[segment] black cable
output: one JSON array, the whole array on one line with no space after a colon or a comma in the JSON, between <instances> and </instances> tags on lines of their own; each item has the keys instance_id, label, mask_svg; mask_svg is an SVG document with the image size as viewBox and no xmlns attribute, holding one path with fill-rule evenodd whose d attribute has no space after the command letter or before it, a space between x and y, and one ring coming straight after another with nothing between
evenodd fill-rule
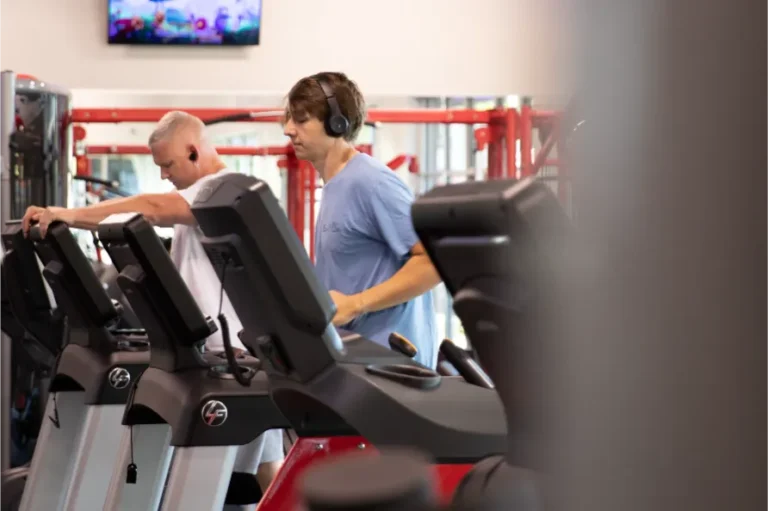
<instances>
[{"instance_id":1,"label":"black cable","mask_svg":"<svg viewBox=\"0 0 768 511\"><path fill-rule=\"evenodd\" d=\"M236 381L243 386L250 386L251 380L255 375L255 371L247 371L243 373L237 361L231 342L228 322L222 310L223 304L225 286L226 268L230 259L225 255L223 255L220 296L218 319L221 326L225 355L230 369Z\"/></svg>"},{"instance_id":2,"label":"black cable","mask_svg":"<svg viewBox=\"0 0 768 511\"><path fill-rule=\"evenodd\" d=\"M115 189L120 189L120 182L115 180L107 180L91 176L77 175L72 177L74 178L72 179L86 182L100 185Z\"/></svg>"},{"instance_id":3,"label":"black cable","mask_svg":"<svg viewBox=\"0 0 768 511\"><path fill-rule=\"evenodd\" d=\"M60 423L57 404L57 398L56 400L57 395L58 394L54 393L52 399L53 399L54 411L53 409L54 417L48 416L51 421L57 429L60 429Z\"/></svg>"},{"instance_id":4,"label":"black cable","mask_svg":"<svg viewBox=\"0 0 768 511\"><path fill-rule=\"evenodd\" d=\"M100 186L103 187L99 190L103 190L121 197L129 197L135 195L122 189L119 181L111 180L107 180L90 176L74 176L73 179Z\"/></svg>"},{"instance_id":5,"label":"black cable","mask_svg":"<svg viewBox=\"0 0 768 511\"><path fill-rule=\"evenodd\" d=\"M220 279L221 286L220 287L220 296L218 312L218 316L223 316L223 301L224 297L225 287L226 267L228 263L228 258L224 256L223 258L222 271Z\"/></svg>"},{"instance_id":6,"label":"black cable","mask_svg":"<svg viewBox=\"0 0 768 511\"><path fill-rule=\"evenodd\" d=\"M254 118L279 116L284 113L280 110L274 110L276 111L253 112L240 112L236 113L212 118L203 121L205 126L209 126L221 123L230 122L235 122L249 120ZM375 129L377 127L377 123L369 121L364 121L364 125Z\"/></svg>"},{"instance_id":7,"label":"black cable","mask_svg":"<svg viewBox=\"0 0 768 511\"><path fill-rule=\"evenodd\" d=\"M222 116L207 120L203 121L205 126L208 126L221 123L228 122L234 122L247 120L251 118L251 112L242 112L244 113L239 113Z\"/></svg>"},{"instance_id":8,"label":"black cable","mask_svg":"<svg viewBox=\"0 0 768 511\"><path fill-rule=\"evenodd\" d=\"M255 112L251 111L245 112L241 112L217 117L206 120L203 121L205 126L210 126L216 124L227 122L236 122L259 118L272 117L283 115L283 110L276 110L272 111L265 111Z\"/></svg>"},{"instance_id":9,"label":"black cable","mask_svg":"<svg viewBox=\"0 0 768 511\"><path fill-rule=\"evenodd\" d=\"M126 484L136 484L137 480L137 474L138 470L134 460L134 444L133 425L129 425L129 430L130 438L129 436L130 450L130 462L127 467L126 478Z\"/></svg>"},{"instance_id":10,"label":"black cable","mask_svg":"<svg viewBox=\"0 0 768 511\"><path fill-rule=\"evenodd\" d=\"M130 424L129 429L130 462L127 466L126 470L126 484L136 484L137 480L138 470L134 457L134 425ZM126 405L128 407L132 405L138 383L143 373L143 371L134 382L130 392L128 402Z\"/></svg>"}]
</instances>

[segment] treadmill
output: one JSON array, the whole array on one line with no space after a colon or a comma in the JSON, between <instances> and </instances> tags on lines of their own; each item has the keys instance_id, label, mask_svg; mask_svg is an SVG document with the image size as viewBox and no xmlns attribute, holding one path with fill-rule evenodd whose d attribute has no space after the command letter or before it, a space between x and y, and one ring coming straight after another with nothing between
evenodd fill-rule
<instances>
[{"instance_id":1,"label":"treadmill","mask_svg":"<svg viewBox=\"0 0 768 511\"><path fill-rule=\"evenodd\" d=\"M146 330L152 346L149 367L140 375L125 411L123 424L127 426L104 510L124 511L158 509L162 497L161 510L201 510L220 511L224 505L238 450L268 429L281 429L290 427L268 395L266 375L258 370L259 360L253 357L242 357L236 362L227 331L223 331L226 353L203 354L202 349L207 337L219 327L210 317L204 317L151 224L141 214L120 214L110 216L99 224L99 238L119 271L117 282ZM227 329L226 319L221 328Z\"/></svg>"},{"instance_id":2,"label":"treadmill","mask_svg":"<svg viewBox=\"0 0 768 511\"><path fill-rule=\"evenodd\" d=\"M44 414L49 378L56 359L63 346L64 326L63 317L54 310L47 292L32 241L23 236L19 222L9 222L2 230L2 242L5 253L1 264L2 272L0 298L2 302L2 322L3 342L11 342L14 363L11 372L13 400L23 389L27 390L24 406L25 421L32 430L26 432L26 447L33 452ZM2 472L2 495L0 509L18 509L29 470L29 461ZM33 391L37 391L37 397L33 398Z\"/></svg>"},{"instance_id":3,"label":"treadmill","mask_svg":"<svg viewBox=\"0 0 768 511\"><path fill-rule=\"evenodd\" d=\"M493 509L538 509L542 507L537 471L540 467L542 450L542 426L538 383L542 372L539 314L549 289L558 282L557 269L565 254L562 243L570 234L570 221L550 187L534 178L518 181L512 179L470 183L438 187L420 197L413 205L412 214L415 230L454 300L453 309L459 317L483 367L494 382L505 409L509 436L506 454L483 459L465 478L456 496L456 503L464 510L493 505Z\"/></svg>"},{"instance_id":4,"label":"treadmill","mask_svg":"<svg viewBox=\"0 0 768 511\"><path fill-rule=\"evenodd\" d=\"M102 509L110 474L105 468L113 466L122 429L120 423L132 382L147 365L149 359L148 344L145 337L136 332L112 332L109 326L119 319L119 311L106 294L89 263L66 224L54 222L43 239L36 225L29 232L38 255L45 266L43 273L53 292L58 306L67 316L66 344L59 356L51 379L47 406L20 506L21 511Z\"/></svg>"},{"instance_id":5,"label":"treadmill","mask_svg":"<svg viewBox=\"0 0 768 511\"><path fill-rule=\"evenodd\" d=\"M29 357L45 367L52 367L56 358L63 347L63 316L59 311L55 311L48 294L38 262L33 242L23 235L20 221L6 223L2 232L2 243L6 253L3 259L2 288L2 329L12 338L22 340Z\"/></svg>"},{"instance_id":6,"label":"treadmill","mask_svg":"<svg viewBox=\"0 0 768 511\"><path fill-rule=\"evenodd\" d=\"M453 493L455 485L472 464L485 457L506 452L507 434L502 404L494 390L467 383L462 378L444 377L403 355L354 334L339 333L331 323L336 308L314 274L310 260L266 182L247 176L235 174L212 179L199 193L191 209L205 236L203 244L244 326L243 343L257 353L270 379L270 395L300 437L360 435L360 450L372 446L411 446L426 452L437 465L438 476L443 482L444 497ZM274 490L289 487L279 474ZM263 498L268 501L272 493L272 487ZM285 465L292 463L290 453Z\"/></svg>"}]
</instances>

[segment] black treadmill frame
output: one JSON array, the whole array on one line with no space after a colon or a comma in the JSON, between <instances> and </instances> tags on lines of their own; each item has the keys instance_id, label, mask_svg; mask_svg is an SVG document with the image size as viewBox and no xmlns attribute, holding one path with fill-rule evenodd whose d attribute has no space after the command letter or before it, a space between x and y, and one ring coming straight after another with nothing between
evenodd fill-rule
<instances>
[{"instance_id":1,"label":"black treadmill frame","mask_svg":"<svg viewBox=\"0 0 768 511\"><path fill-rule=\"evenodd\" d=\"M245 445L267 430L285 428L289 425L269 397L266 374L257 372L248 387L241 386L233 377L225 360L215 355L203 355L201 349L207 337L218 329L216 323L204 315L174 265L163 243L150 223L140 214L105 219L99 226L100 240L119 270L118 283L142 323L146 326L152 348L150 364L135 385L124 416L124 425L167 424L171 427L170 445L178 447ZM203 409L210 401L218 401L226 407L228 417L221 425L212 427L204 421ZM258 360L252 359L243 365L258 368Z\"/></svg>"},{"instance_id":2,"label":"black treadmill frame","mask_svg":"<svg viewBox=\"0 0 768 511\"><path fill-rule=\"evenodd\" d=\"M417 385L410 386L401 373L422 367L409 358L356 335L338 334L330 322L336 310L327 292L320 284L304 249L267 184L255 178L234 174L212 179L199 193L191 209L205 235L203 245L218 274L223 275L226 291L244 326L243 342L257 352L269 376L272 397L300 436L337 435L361 435L375 445L412 445L425 451L441 463L471 462L506 450L506 431L501 403L494 391L471 385L458 378L442 378L438 385L427 389L418 385L420 378L413 378ZM393 378L372 373L371 368L393 370Z\"/></svg>"},{"instance_id":3,"label":"black treadmill frame","mask_svg":"<svg viewBox=\"0 0 768 511\"><path fill-rule=\"evenodd\" d=\"M119 318L119 314L106 293L67 225L61 222L55 222L50 225L45 237L41 238L39 229L35 225L29 232L37 253L44 265L43 274L54 294L57 304L66 314L68 327L66 344L61 352L50 383L49 392L85 391L84 404L90 405L126 404L131 386L111 385L109 375L116 366L124 369L129 373L130 381L134 381L147 365L149 359L148 346L144 337L137 335L126 338L109 331L110 324ZM131 341L130 345L121 346L120 341Z\"/></svg>"}]
</instances>

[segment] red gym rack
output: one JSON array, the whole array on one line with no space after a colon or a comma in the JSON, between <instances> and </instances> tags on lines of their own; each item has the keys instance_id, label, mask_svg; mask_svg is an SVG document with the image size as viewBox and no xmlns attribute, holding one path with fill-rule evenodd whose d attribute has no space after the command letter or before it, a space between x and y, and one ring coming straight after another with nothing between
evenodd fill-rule
<instances>
[{"instance_id":1,"label":"red gym rack","mask_svg":"<svg viewBox=\"0 0 768 511\"><path fill-rule=\"evenodd\" d=\"M521 178L538 174L543 167L557 167L558 192L563 199L565 173L561 161L549 159L550 150L559 145L558 112L534 110L530 105L523 105L520 109L498 108L490 110L457 109L453 110L419 109L386 110L380 109L369 109L367 121L373 123L420 123L486 125L475 130L475 150L488 149L488 179L511 177ZM287 213L293 226L302 241L308 241L309 255L314 256L314 231L309 228L309 240L305 240L305 218L308 208L310 226L314 224L316 174L311 165L297 159L290 145L267 147L221 147L216 149L223 155L252 156L279 156L278 167L286 169L288 182ZM158 121L170 108L86 108L73 110L70 119L74 126L75 152L78 174L90 174L87 156L97 154L149 154L148 147L129 145L85 146L86 131L82 124L99 123L150 123ZM282 115L276 108L230 109L181 109L206 121L241 116L238 122L280 123ZM390 168L396 169L407 163L410 172L419 174L418 160L414 156L400 155L389 162ZM533 130L547 128L548 136L532 160ZM371 146L359 146L360 151L371 153ZM518 164L518 142L520 159Z\"/></svg>"}]
</instances>

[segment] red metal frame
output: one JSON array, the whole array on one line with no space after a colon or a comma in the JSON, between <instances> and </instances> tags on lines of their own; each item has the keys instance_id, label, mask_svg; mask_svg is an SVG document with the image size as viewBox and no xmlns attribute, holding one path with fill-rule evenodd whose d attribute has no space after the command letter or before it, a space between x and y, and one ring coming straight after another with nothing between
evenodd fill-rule
<instances>
[{"instance_id":1,"label":"red metal frame","mask_svg":"<svg viewBox=\"0 0 768 511\"><path fill-rule=\"evenodd\" d=\"M418 174L420 168L418 161L418 157L414 155L407 155L403 154L397 156L392 159L386 164L390 169L395 170L408 163L408 172L414 174Z\"/></svg>"},{"instance_id":2,"label":"red metal frame","mask_svg":"<svg viewBox=\"0 0 768 511\"><path fill-rule=\"evenodd\" d=\"M309 251L310 260L314 262L315 258L315 214L317 175L316 169L312 165L307 162L304 162L304 175L307 188L309 216L308 222L310 227L309 232Z\"/></svg>"},{"instance_id":3,"label":"red metal frame","mask_svg":"<svg viewBox=\"0 0 768 511\"><path fill-rule=\"evenodd\" d=\"M520 118L521 129L520 134L520 148L521 154L520 177L523 178L533 175L533 169L531 160L532 144L532 131L533 127L532 120L532 110L531 106L526 104L521 107Z\"/></svg>"},{"instance_id":4,"label":"red metal frame","mask_svg":"<svg viewBox=\"0 0 768 511\"><path fill-rule=\"evenodd\" d=\"M379 451L362 437L329 437L327 438L301 438L293 445L276 477L264 494L258 507L259 511L279 511L299 509L298 484L305 470L316 462L346 453L363 451L374 455ZM434 465L436 489L443 505L448 505L451 501L458 485L467 472L472 468L473 464L441 464Z\"/></svg>"},{"instance_id":5,"label":"red metal frame","mask_svg":"<svg viewBox=\"0 0 768 511\"><path fill-rule=\"evenodd\" d=\"M496 114L488 125L488 169L487 173L488 179L499 179L504 177L504 153L506 148L503 143L505 140L505 126L506 116L502 117L498 114L502 113L503 109L497 109L493 112Z\"/></svg>"},{"instance_id":6,"label":"red metal frame","mask_svg":"<svg viewBox=\"0 0 768 511\"><path fill-rule=\"evenodd\" d=\"M476 124L489 123L491 116L490 112L467 109L445 110L422 109L384 110L378 109L370 109L367 114L367 122L394 123L443 123ZM165 108L81 108L72 110L71 123L121 123L126 122L133 123L156 122L171 109ZM282 114L266 115L272 112L276 112L275 108L231 109L215 109L193 108L183 110L205 121L236 115L244 115L252 113L264 115L248 118L238 122L250 122L273 123L282 121Z\"/></svg>"},{"instance_id":7,"label":"red metal frame","mask_svg":"<svg viewBox=\"0 0 768 511\"><path fill-rule=\"evenodd\" d=\"M287 145L285 146L249 147L233 146L220 146L215 149L220 155L237 156L284 156L293 150ZM141 145L89 145L84 147L82 151L87 155L106 155L110 154L121 155L146 155L151 154L149 147Z\"/></svg>"},{"instance_id":8,"label":"red metal frame","mask_svg":"<svg viewBox=\"0 0 768 511\"><path fill-rule=\"evenodd\" d=\"M533 110L530 105L523 105L520 110L501 108L485 111L466 109L447 110L421 109L388 110L370 109L366 120L377 123L439 123L484 124L488 125L475 130L476 150L488 149L488 179L515 177L522 178L536 174L542 165L559 166L558 174L565 176L560 160L547 160L549 152L559 141L554 133L538 154L535 162L531 161L533 130L545 122L552 122L559 117L559 112ZM218 154L238 156L282 156L277 165L286 169L288 182L287 193L287 214L299 238L305 243L305 224L314 225L317 176L310 164L299 162L289 143L284 146L258 147L217 147ZM134 123L156 122L171 109L164 108L86 108L72 110L70 123ZM134 145L85 145L86 132L82 125L74 124L73 129L78 174L90 174L88 156L102 154L149 154L149 147ZM204 120L247 114L257 114L234 122L282 122L282 113L274 108L234 109L197 109L184 110ZM411 173L419 174L418 158L408 155L399 155L387 164L394 170L407 163ZM310 256L314 260L314 229L310 229L308 248ZM563 199L566 186L563 179L558 179L558 192ZM372 145L358 145L360 152L372 154ZM518 165L518 139L520 160Z\"/></svg>"},{"instance_id":9,"label":"red metal frame","mask_svg":"<svg viewBox=\"0 0 768 511\"><path fill-rule=\"evenodd\" d=\"M507 108L505 122L505 128L504 132L506 145L506 172L505 177L510 178L518 178L517 165L517 141L519 137L519 117L517 111Z\"/></svg>"},{"instance_id":10,"label":"red metal frame","mask_svg":"<svg viewBox=\"0 0 768 511\"><path fill-rule=\"evenodd\" d=\"M544 165L552 165L554 160L549 160L548 157L550 153L555 146L559 138L559 126L554 125L548 137L536 155L536 157L532 165L532 173L537 174Z\"/></svg>"},{"instance_id":11,"label":"red metal frame","mask_svg":"<svg viewBox=\"0 0 768 511\"><path fill-rule=\"evenodd\" d=\"M286 201L286 213L299 239L304 240L303 221L299 224L299 217L303 218L303 207L304 189L301 177L301 162L293 152L279 162L279 166L286 169L287 186Z\"/></svg>"},{"instance_id":12,"label":"red metal frame","mask_svg":"<svg viewBox=\"0 0 768 511\"><path fill-rule=\"evenodd\" d=\"M533 144L533 129L550 128L549 133L536 154L535 158L532 162L529 157L526 163L527 171L526 175L539 175L543 167L557 167L557 176L546 176L547 180L554 179L558 196L562 203L566 204L568 200L568 192L570 184L568 178L563 151L562 136L559 123L560 113L556 111L533 110L528 105L526 114L528 118L527 127L521 134L521 148L524 143L528 149L526 154L530 155L530 149ZM557 151L557 159L551 159L550 155L555 147Z\"/></svg>"}]
</instances>

